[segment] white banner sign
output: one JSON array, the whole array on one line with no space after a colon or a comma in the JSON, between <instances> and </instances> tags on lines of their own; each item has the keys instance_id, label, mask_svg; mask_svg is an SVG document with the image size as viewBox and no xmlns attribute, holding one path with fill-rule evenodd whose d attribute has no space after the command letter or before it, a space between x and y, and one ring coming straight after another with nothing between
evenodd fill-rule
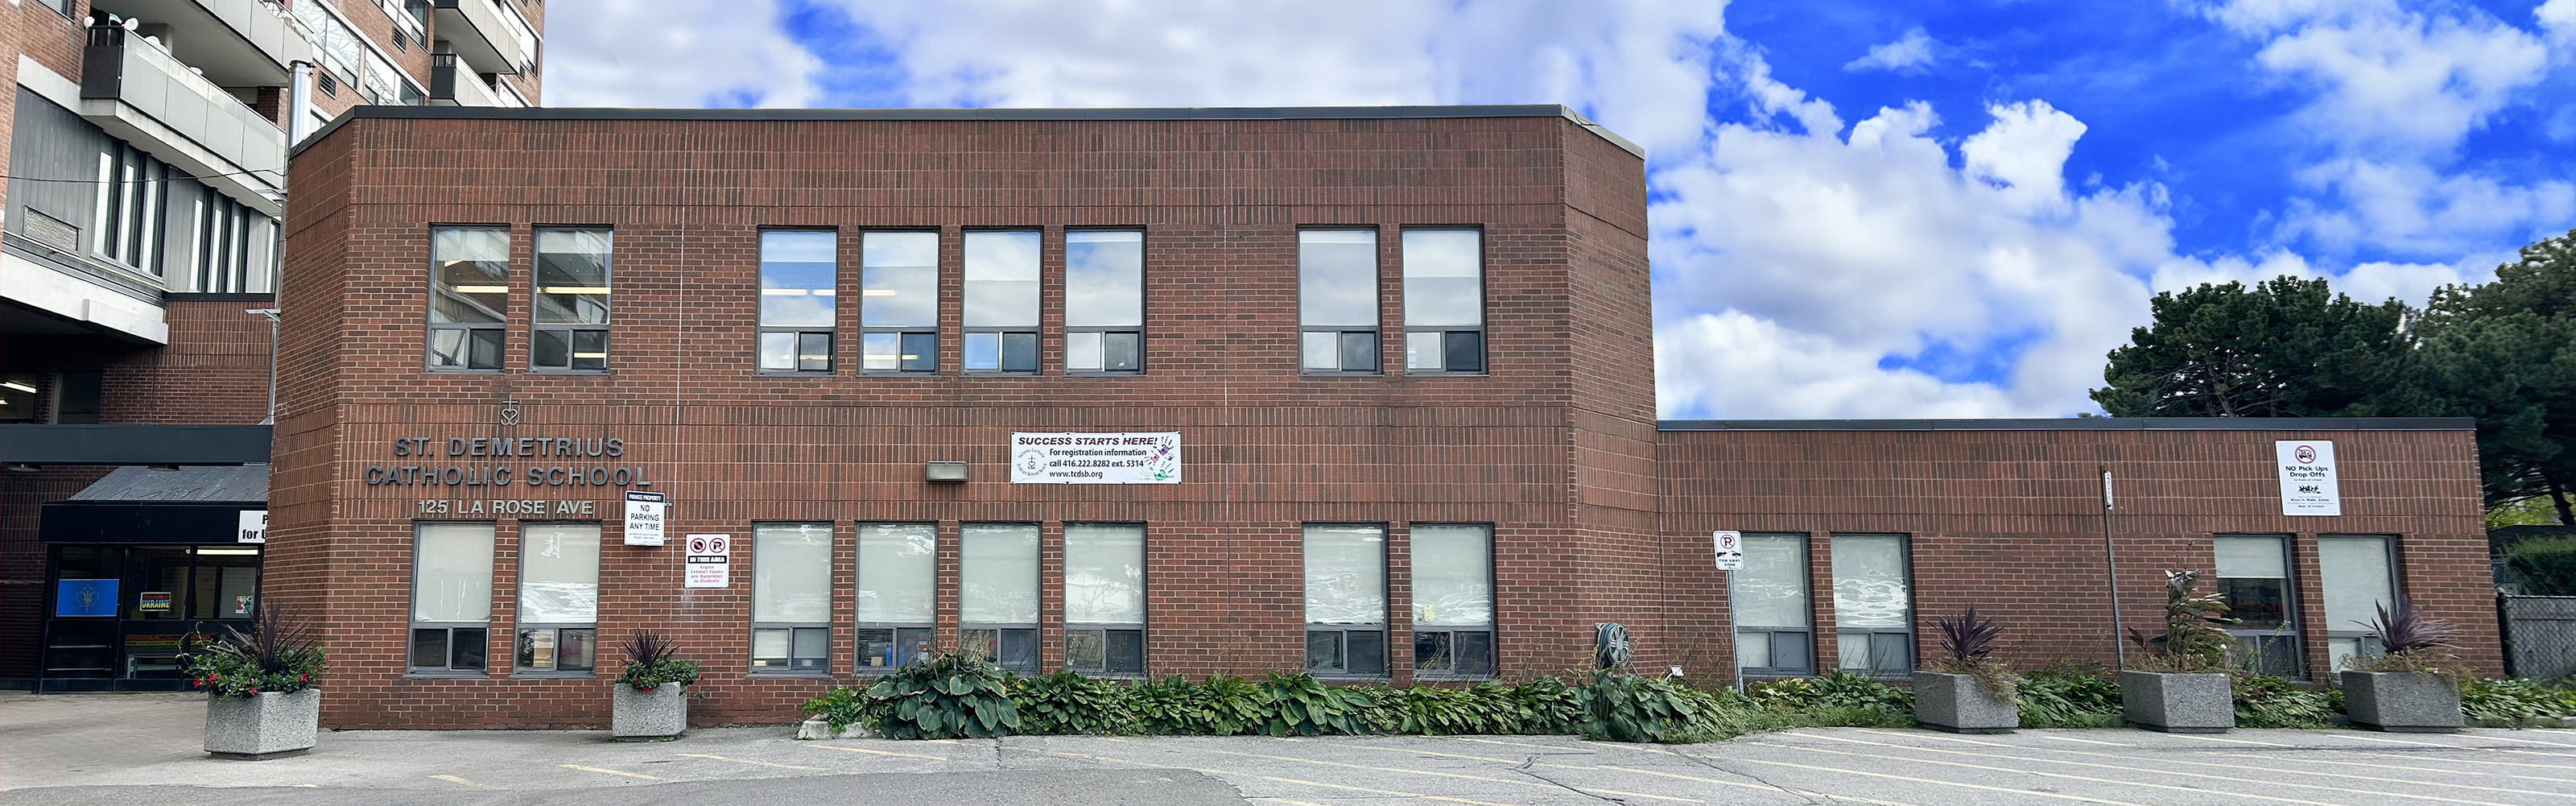
<instances>
[{"instance_id":1,"label":"white banner sign","mask_svg":"<svg viewBox=\"0 0 2576 806\"><path fill-rule=\"evenodd\" d=\"M268 510L240 510L238 516L237 542L262 544L266 542Z\"/></svg>"},{"instance_id":2,"label":"white banner sign","mask_svg":"<svg viewBox=\"0 0 2576 806\"><path fill-rule=\"evenodd\" d=\"M664 523L665 493L629 491L625 493L625 509L623 533L623 544L635 546L662 546L665 542Z\"/></svg>"},{"instance_id":3,"label":"white banner sign","mask_svg":"<svg viewBox=\"0 0 2576 806\"><path fill-rule=\"evenodd\" d=\"M1713 533L1716 569L1728 571L1741 570L1744 565L1740 531L1717 531Z\"/></svg>"},{"instance_id":4,"label":"white banner sign","mask_svg":"<svg viewBox=\"0 0 2576 806\"><path fill-rule=\"evenodd\" d=\"M1178 432L1155 433L1013 433L1011 449L1011 483L1102 484L1177 484L1181 476L1180 442Z\"/></svg>"},{"instance_id":5,"label":"white banner sign","mask_svg":"<svg viewBox=\"0 0 2576 806\"><path fill-rule=\"evenodd\" d=\"M686 537L686 551L684 569L684 588L724 588L729 586L730 536L723 534L693 534Z\"/></svg>"},{"instance_id":6,"label":"white banner sign","mask_svg":"<svg viewBox=\"0 0 2576 806\"><path fill-rule=\"evenodd\" d=\"M2276 449L2283 513L2288 516L2339 516L2341 511L2333 445L2332 441L2276 441Z\"/></svg>"}]
</instances>

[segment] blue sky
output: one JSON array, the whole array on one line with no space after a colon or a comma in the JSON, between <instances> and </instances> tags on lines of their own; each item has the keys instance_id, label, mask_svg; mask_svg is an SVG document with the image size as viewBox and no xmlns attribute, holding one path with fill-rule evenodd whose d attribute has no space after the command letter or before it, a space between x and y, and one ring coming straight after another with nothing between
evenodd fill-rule
<instances>
[{"instance_id":1,"label":"blue sky","mask_svg":"<svg viewBox=\"0 0 2576 806\"><path fill-rule=\"evenodd\" d=\"M1664 417L2060 417L2094 409L2084 394L2157 291L2282 274L2329 277L2355 297L2420 299L2438 284L2482 281L2520 245L2576 226L2576 1L2421 3L2386 0L2259 0L2087 3L1655 2L1052 2L969 0L932 4L833 0L557 0L549 46L547 105L696 107L1047 107L1567 103L1649 147L1660 403Z\"/></svg>"}]
</instances>

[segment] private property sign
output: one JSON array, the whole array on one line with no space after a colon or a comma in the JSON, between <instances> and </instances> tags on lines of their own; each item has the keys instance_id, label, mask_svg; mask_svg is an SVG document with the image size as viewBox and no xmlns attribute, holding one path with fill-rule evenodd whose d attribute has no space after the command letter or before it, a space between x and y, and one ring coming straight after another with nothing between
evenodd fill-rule
<instances>
[{"instance_id":1,"label":"private property sign","mask_svg":"<svg viewBox=\"0 0 2576 806\"><path fill-rule=\"evenodd\" d=\"M1176 484L1180 482L1180 444L1178 432L1151 433L1013 433L1011 448L1011 483L1100 484Z\"/></svg>"},{"instance_id":2,"label":"private property sign","mask_svg":"<svg viewBox=\"0 0 2576 806\"><path fill-rule=\"evenodd\" d=\"M2329 441L2276 441L2276 456L2283 511L2285 516L2339 516L2341 512L2333 443Z\"/></svg>"}]
</instances>

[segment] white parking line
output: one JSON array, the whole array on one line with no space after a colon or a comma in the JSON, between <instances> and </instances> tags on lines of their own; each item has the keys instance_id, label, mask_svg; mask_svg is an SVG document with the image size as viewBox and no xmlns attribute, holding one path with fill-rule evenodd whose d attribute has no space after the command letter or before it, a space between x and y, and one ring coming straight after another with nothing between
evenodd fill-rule
<instances>
[{"instance_id":1,"label":"white parking line","mask_svg":"<svg viewBox=\"0 0 2576 806\"><path fill-rule=\"evenodd\" d=\"M2448 802L2478 806L2514 806L2518 805L2450 798L2254 779L2138 767L2013 756L1990 756L1962 751L1907 747L1893 744L1810 734L1797 734L1832 740L1921 752L1958 754L1998 759L2128 771L2160 776L2182 776L2277 787L2292 787L2355 794ZM2108 779L1912 758L1902 760L1918 763L1956 766L2147 787L2183 790L2262 800L2307 804L2321 804L2317 801L2140 782ZM1871 755L1813 748L1796 748L1806 751L1889 759L1888 755ZM1790 746L1764 742L1755 743L1785 748Z\"/></svg>"},{"instance_id":2,"label":"white parking line","mask_svg":"<svg viewBox=\"0 0 2576 806\"><path fill-rule=\"evenodd\" d=\"M728 761L738 763L785 769L813 771L826 771L822 768L785 764L729 757L709 754L691 753L677 753L680 756Z\"/></svg>"},{"instance_id":3,"label":"white parking line","mask_svg":"<svg viewBox=\"0 0 2576 806\"><path fill-rule=\"evenodd\" d=\"M590 772L650 780L664 780L660 777L644 774L567 763L558 765L561 767Z\"/></svg>"},{"instance_id":4,"label":"white parking line","mask_svg":"<svg viewBox=\"0 0 2576 806\"><path fill-rule=\"evenodd\" d=\"M2368 736L2355 736L2351 738L2371 741L2441 748L2454 750L2531 755L2537 755L2550 758L2570 758L2566 755L2536 751L2499 748L2489 748L2420 741L2410 741Z\"/></svg>"},{"instance_id":5,"label":"white parking line","mask_svg":"<svg viewBox=\"0 0 2576 806\"><path fill-rule=\"evenodd\" d=\"M2239 764L2229 764L2181 759L2164 759L2169 763L2175 763L2229 769L2405 784L2456 788L2505 793L2576 797L2576 794L2537 791L2506 788L2311 771ZM1957 741L1992 747L2103 758L2139 763L2145 761L2136 757L2109 753L2016 745L1992 742L1951 739ZM1913 738L1917 734L1880 730L1863 730L1858 732L1904 738ZM1994 758L2010 758L2048 763L2073 763L1999 755ZM1920 748L1927 752L1957 752L1933 750L1929 748ZM2251 754L2227 754L2231 756L2251 756ZM2437 772L2451 773L2446 770L2426 770ZM2141 768L2112 767L2118 769L2137 769ZM1898 747L1903 745L1890 744L1885 746ZM2195 773L2177 773L2187 775L2198 775ZM2225 780L2245 780L2230 778L2221 778ZM1845 742L1858 740L1838 739Z\"/></svg>"},{"instance_id":6,"label":"white parking line","mask_svg":"<svg viewBox=\"0 0 2576 806\"><path fill-rule=\"evenodd\" d=\"M2136 745L2087 739L2083 739L2049 734L2032 734L2041 738L2082 743L2123 747L2135 747Z\"/></svg>"}]
</instances>

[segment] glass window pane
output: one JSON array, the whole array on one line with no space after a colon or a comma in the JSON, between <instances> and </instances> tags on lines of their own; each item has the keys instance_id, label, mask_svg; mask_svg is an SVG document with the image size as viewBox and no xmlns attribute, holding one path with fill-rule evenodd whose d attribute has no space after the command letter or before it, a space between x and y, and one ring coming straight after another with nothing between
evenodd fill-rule
<instances>
[{"instance_id":1,"label":"glass window pane","mask_svg":"<svg viewBox=\"0 0 2576 806\"><path fill-rule=\"evenodd\" d=\"M611 233L605 230L547 230L536 231L536 256L535 291L532 321L538 324L606 324L609 320L610 251Z\"/></svg>"},{"instance_id":2,"label":"glass window pane","mask_svg":"<svg viewBox=\"0 0 2576 806\"><path fill-rule=\"evenodd\" d=\"M1064 566L1064 621L1079 624L1140 624L1144 622L1144 526L1133 524L1088 524L1070 523L1065 525Z\"/></svg>"},{"instance_id":3,"label":"glass window pane","mask_svg":"<svg viewBox=\"0 0 2576 806\"><path fill-rule=\"evenodd\" d=\"M759 369L774 371L789 371L797 368L796 342L798 334L790 332L759 333Z\"/></svg>"},{"instance_id":4,"label":"glass window pane","mask_svg":"<svg viewBox=\"0 0 2576 806\"><path fill-rule=\"evenodd\" d=\"M2318 541L2326 629L2333 631L2367 631L2377 619L2377 609L2393 602L2395 590L2390 560L2389 539L2385 537L2320 537Z\"/></svg>"},{"instance_id":5,"label":"glass window pane","mask_svg":"<svg viewBox=\"0 0 2576 806\"><path fill-rule=\"evenodd\" d=\"M829 652L829 630L825 628L801 628L793 630L793 668L800 670L821 670L827 665Z\"/></svg>"},{"instance_id":6,"label":"glass window pane","mask_svg":"<svg viewBox=\"0 0 2576 806\"><path fill-rule=\"evenodd\" d=\"M1444 631L1425 631L1414 633L1414 652L1417 673L1449 673L1455 665L1455 659L1452 654L1452 634Z\"/></svg>"},{"instance_id":7,"label":"glass window pane","mask_svg":"<svg viewBox=\"0 0 2576 806\"><path fill-rule=\"evenodd\" d=\"M419 667L443 667L448 659L449 630L445 628L417 628L412 631L411 651L412 665Z\"/></svg>"},{"instance_id":8,"label":"glass window pane","mask_svg":"<svg viewBox=\"0 0 2576 806\"><path fill-rule=\"evenodd\" d=\"M414 580L414 622L481 622L489 620L492 595L494 544L494 525L490 523L420 523L417 528Z\"/></svg>"},{"instance_id":9,"label":"glass window pane","mask_svg":"<svg viewBox=\"0 0 2576 806\"><path fill-rule=\"evenodd\" d=\"M1301 325L1378 327L1378 290L1376 256L1376 232L1367 230L1304 230L1299 232L1300 295Z\"/></svg>"},{"instance_id":10,"label":"glass window pane","mask_svg":"<svg viewBox=\"0 0 2576 806\"><path fill-rule=\"evenodd\" d=\"M1377 631L1354 631L1345 632L1346 671L1350 674L1377 676L1387 674L1385 633Z\"/></svg>"},{"instance_id":11,"label":"glass window pane","mask_svg":"<svg viewBox=\"0 0 2576 806\"><path fill-rule=\"evenodd\" d=\"M1107 672L1115 674L1142 674L1146 671L1144 634L1142 630L1111 630L1106 632L1108 663Z\"/></svg>"},{"instance_id":12,"label":"glass window pane","mask_svg":"<svg viewBox=\"0 0 2576 806\"><path fill-rule=\"evenodd\" d=\"M1902 673L1910 671L1912 666L1911 635L1899 633L1877 633L1870 636L1869 670L1878 673Z\"/></svg>"},{"instance_id":13,"label":"glass window pane","mask_svg":"<svg viewBox=\"0 0 2576 806\"><path fill-rule=\"evenodd\" d=\"M900 524L864 523L857 526L857 552L856 621L863 623L926 623L933 620L933 581L935 576L936 526L931 524Z\"/></svg>"},{"instance_id":14,"label":"glass window pane","mask_svg":"<svg viewBox=\"0 0 2576 806\"><path fill-rule=\"evenodd\" d=\"M934 327L937 323L937 234L928 232L872 232L863 234L862 300L862 325L868 327Z\"/></svg>"},{"instance_id":15,"label":"glass window pane","mask_svg":"<svg viewBox=\"0 0 2576 806\"><path fill-rule=\"evenodd\" d=\"M1131 332L1116 332L1103 334L1103 370L1108 371L1133 372L1141 368L1141 353L1140 334Z\"/></svg>"},{"instance_id":16,"label":"glass window pane","mask_svg":"<svg viewBox=\"0 0 2576 806\"><path fill-rule=\"evenodd\" d=\"M1339 366L1342 371L1377 371L1379 364L1377 333L1371 332L1344 332L1339 335L1340 356Z\"/></svg>"},{"instance_id":17,"label":"glass window pane","mask_svg":"<svg viewBox=\"0 0 2576 806\"><path fill-rule=\"evenodd\" d=\"M551 628L519 629L516 646L518 667L531 669L552 669L555 664L557 630Z\"/></svg>"},{"instance_id":18,"label":"glass window pane","mask_svg":"<svg viewBox=\"0 0 2576 806\"><path fill-rule=\"evenodd\" d=\"M1455 372L1485 372L1484 351L1484 334L1480 331L1453 331L1446 333L1445 344L1446 351L1445 362L1447 370Z\"/></svg>"},{"instance_id":19,"label":"glass window pane","mask_svg":"<svg viewBox=\"0 0 2576 806\"><path fill-rule=\"evenodd\" d=\"M455 329L429 330L429 367L467 367L466 346L468 331Z\"/></svg>"},{"instance_id":20,"label":"glass window pane","mask_svg":"<svg viewBox=\"0 0 2576 806\"><path fill-rule=\"evenodd\" d=\"M797 334L797 358L796 369L805 371L829 371L832 366L832 334L827 332L809 332Z\"/></svg>"},{"instance_id":21,"label":"glass window pane","mask_svg":"<svg viewBox=\"0 0 2576 806\"><path fill-rule=\"evenodd\" d=\"M608 332L604 330L571 330L571 368L579 370L592 370L605 369L607 357L607 342Z\"/></svg>"},{"instance_id":22,"label":"glass window pane","mask_svg":"<svg viewBox=\"0 0 2576 806\"><path fill-rule=\"evenodd\" d=\"M892 371L900 368L900 333L869 333L862 336L862 368L866 370L879 370Z\"/></svg>"},{"instance_id":23,"label":"glass window pane","mask_svg":"<svg viewBox=\"0 0 2576 806\"><path fill-rule=\"evenodd\" d=\"M569 368L571 364L569 331L541 329L532 331L531 352L531 364L538 367Z\"/></svg>"},{"instance_id":24,"label":"glass window pane","mask_svg":"<svg viewBox=\"0 0 2576 806\"><path fill-rule=\"evenodd\" d=\"M2284 581L2279 579L2219 577L2217 581L2218 591L2224 595L2229 605L2228 617L2237 619L2239 623L2229 626L2233 630L2277 630L2286 627L2286 598Z\"/></svg>"},{"instance_id":25,"label":"glass window pane","mask_svg":"<svg viewBox=\"0 0 2576 806\"><path fill-rule=\"evenodd\" d=\"M1912 624L1904 539L1896 535L1834 535L1831 542L1834 579L1836 624L1842 627L1910 628Z\"/></svg>"},{"instance_id":26,"label":"glass window pane","mask_svg":"<svg viewBox=\"0 0 2576 806\"><path fill-rule=\"evenodd\" d=\"M1066 667L1078 670L1097 671L1106 669L1107 661L1105 635L1101 630L1067 630L1065 634L1066 650Z\"/></svg>"},{"instance_id":27,"label":"glass window pane","mask_svg":"<svg viewBox=\"0 0 2576 806\"><path fill-rule=\"evenodd\" d=\"M1102 352L1102 334L1097 332L1076 332L1066 334L1066 369L1078 371L1097 371L1103 369Z\"/></svg>"},{"instance_id":28,"label":"glass window pane","mask_svg":"<svg viewBox=\"0 0 2576 806\"><path fill-rule=\"evenodd\" d=\"M1142 231L1070 231L1066 233L1066 325L1070 327L1133 327L1142 325Z\"/></svg>"},{"instance_id":29,"label":"glass window pane","mask_svg":"<svg viewBox=\"0 0 2576 806\"><path fill-rule=\"evenodd\" d=\"M961 366L967 370L998 370L1001 365L1001 333L963 333L962 343Z\"/></svg>"},{"instance_id":30,"label":"glass window pane","mask_svg":"<svg viewBox=\"0 0 2576 806\"><path fill-rule=\"evenodd\" d=\"M1386 607L1383 527L1376 525L1308 525L1304 527L1303 553L1307 623L1325 624L1384 624L1386 617Z\"/></svg>"},{"instance_id":31,"label":"glass window pane","mask_svg":"<svg viewBox=\"0 0 2576 806\"><path fill-rule=\"evenodd\" d=\"M1310 370L1335 370L1340 368L1339 332L1324 331L1320 332L1306 332L1302 334L1302 368Z\"/></svg>"},{"instance_id":32,"label":"glass window pane","mask_svg":"<svg viewBox=\"0 0 2576 806\"><path fill-rule=\"evenodd\" d=\"M1039 262L1040 234L1035 231L1012 232L969 232L964 235L963 322L966 327L1036 327L1039 322Z\"/></svg>"},{"instance_id":33,"label":"glass window pane","mask_svg":"<svg viewBox=\"0 0 2576 806\"><path fill-rule=\"evenodd\" d=\"M918 628L898 628L895 632L895 648L899 657L899 664L906 665L927 658L933 652L934 629L926 627Z\"/></svg>"},{"instance_id":34,"label":"glass window pane","mask_svg":"<svg viewBox=\"0 0 2576 806\"><path fill-rule=\"evenodd\" d=\"M464 670L481 670L487 668L488 642L488 630L484 628L452 628L450 668Z\"/></svg>"},{"instance_id":35,"label":"glass window pane","mask_svg":"<svg viewBox=\"0 0 2576 806\"><path fill-rule=\"evenodd\" d=\"M1009 624L1032 624L1038 621L1038 560L1039 526L1032 524L967 524L961 527L960 608L961 623Z\"/></svg>"},{"instance_id":36,"label":"glass window pane","mask_svg":"<svg viewBox=\"0 0 2576 806\"><path fill-rule=\"evenodd\" d=\"M1038 356L1038 346L1036 334L1031 332L1002 333L1002 347L1001 368L1006 371L1031 372L1037 370Z\"/></svg>"},{"instance_id":37,"label":"glass window pane","mask_svg":"<svg viewBox=\"0 0 2576 806\"><path fill-rule=\"evenodd\" d=\"M993 661L996 657L995 650L998 630L989 628L960 629L959 654Z\"/></svg>"},{"instance_id":38,"label":"glass window pane","mask_svg":"<svg viewBox=\"0 0 2576 806\"><path fill-rule=\"evenodd\" d=\"M1813 653L1812 634L1804 632L1771 632L1770 660L1774 664L1771 668L1804 672L1812 670Z\"/></svg>"},{"instance_id":39,"label":"glass window pane","mask_svg":"<svg viewBox=\"0 0 2576 806\"><path fill-rule=\"evenodd\" d=\"M783 667L787 665L791 647L791 630L786 628L759 628L752 631L752 666L770 668Z\"/></svg>"},{"instance_id":40,"label":"glass window pane","mask_svg":"<svg viewBox=\"0 0 2576 806\"><path fill-rule=\"evenodd\" d=\"M754 524L752 621L760 623L821 623L830 621L830 576L832 561L832 527L830 523Z\"/></svg>"},{"instance_id":41,"label":"glass window pane","mask_svg":"<svg viewBox=\"0 0 2576 806\"><path fill-rule=\"evenodd\" d=\"M1335 631L1309 631L1307 635L1307 669L1311 672L1340 672L1343 668L1342 643L1343 632Z\"/></svg>"},{"instance_id":42,"label":"glass window pane","mask_svg":"<svg viewBox=\"0 0 2576 806\"><path fill-rule=\"evenodd\" d=\"M997 663L1007 669L1033 672L1037 666L1037 631L1033 629L1007 629L998 631L999 648L995 658Z\"/></svg>"},{"instance_id":43,"label":"glass window pane","mask_svg":"<svg viewBox=\"0 0 2576 806\"><path fill-rule=\"evenodd\" d=\"M560 671L589 671L595 669L596 631L592 629L563 629L558 631L559 637L556 669Z\"/></svg>"},{"instance_id":44,"label":"glass window pane","mask_svg":"<svg viewBox=\"0 0 2576 806\"><path fill-rule=\"evenodd\" d=\"M477 369L496 369L500 367L503 340L506 333L500 328L474 330L470 336L469 367Z\"/></svg>"},{"instance_id":45,"label":"glass window pane","mask_svg":"<svg viewBox=\"0 0 2576 806\"><path fill-rule=\"evenodd\" d=\"M2218 536L2214 540L2216 576L2226 577L2283 579L2287 577L2283 537L2272 535L2256 536Z\"/></svg>"},{"instance_id":46,"label":"glass window pane","mask_svg":"<svg viewBox=\"0 0 2576 806\"><path fill-rule=\"evenodd\" d=\"M836 234L831 232L774 231L761 233L761 293L759 325L774 327L834 327L834 306L836 298Z\"/></svg>"},{"instance_id":47,"label":"glass window pane","mask_svg":"<svg viewBox=\"0 0 2576 806\"><path fill-rule=\"evenodd\" d=\"M937 335L933 333L904 333L901 338L900 359L900 369L907 372L934 372L937 368Z\"/></svg>"},{"instance_id":48,"label":"glass window pane","mask_svg":"<svg viewBox=\"0 0 2576 806\"><path fill-rule=\"evenodd\" d=\"M1772 663L1769 633L1760 632L1738 631L1736 635L1736 650L1737 666L1744 668L1770 668Z\"/></svg>"},{"instance_id":49,"label":"glass window pane","mask_svg":"<svg viewBox=\"0 0 2576 806\"><path fill-rule=\"evenodd\" d=\"M1836 668L1849 671L1865 671L1869 669L1871 653L1871 635L1864 633L1844 633L1837 636L1838 663Z\"/></svg>"},{"instance_id":50,"label":"glass window pane","mask_svg":"<svg viewBox=\"0 0 2576 806\"><path fill-rule=\"evenodd\" d=\"M891 667L900 665L894 642L895 631L890 629L857 629L854 635L854 646L856 654L856 665L862 669Z\"/></svg>"},{"instance_id":51,"label":"glass window pane","mask_svg":"<svg viewBox=\"0 0 2576 806\"><path fill-rule=\"evenodd\" d=\"M1472 327L1481 325L1481 276L1480 232L1472 230L1407 230L1402 235L1405 321L1407 327Z\"/></svg>"},{"instance_id":52,"label":"glass window pane","mask_svg":"<svg viewBox=\"0 0 2576 806\"><path fill-rule=\"evenodd\" d=\"M436 323L504 323L507 309L509 234L507 230L441 228L432 231L433 295L429 321Z\"/></svg>"},{"instance_id":53,"label":"glass window pane","mask_svg":"<svg viewBox=\"0 0 2576 806\"><path fill-rule=\"evenodd\" d=\"M1439 370L1443 368L1446 354L1443 332L1415 332L1405 334L1407 368L1417 370Z\"/></svg>"},{"instance_id":54,"label":"glass window pane","mask_svg":"<svg viewBox=\"0 0 2576 806\"><path fill-rule=\"evenodd\" d=\"M1410 528L1411 541L1414 623L1426 625L1463 626L1489 626L1492 622L1491 560L1489 527L1478 525L1416 525Z\"/></svg>"},{"instance_id":55,"label":"glass window pane","mask_svg":"<svg viewBox=\"0 0 2576 806\"><path fill-rule=\"evenodd\" d=\"M1806 536L1790 534L1749 534L1743 536L1744 567L1728 576L1732 592L1731 601L1737 626L1804 630L1810 625Z\"/></svg>"},{"instance_id":56,"label":"glass window pane","mask_svg":"<svg viewBox=\"0 0 2576 806\"><path fill-rule=\"evenodd\" d=\"M586 624L595 622L599 589L600 526L595 523L523 523L521 527L519 609L519 621L528 624Z\"/></svg>"}]
</instances>

